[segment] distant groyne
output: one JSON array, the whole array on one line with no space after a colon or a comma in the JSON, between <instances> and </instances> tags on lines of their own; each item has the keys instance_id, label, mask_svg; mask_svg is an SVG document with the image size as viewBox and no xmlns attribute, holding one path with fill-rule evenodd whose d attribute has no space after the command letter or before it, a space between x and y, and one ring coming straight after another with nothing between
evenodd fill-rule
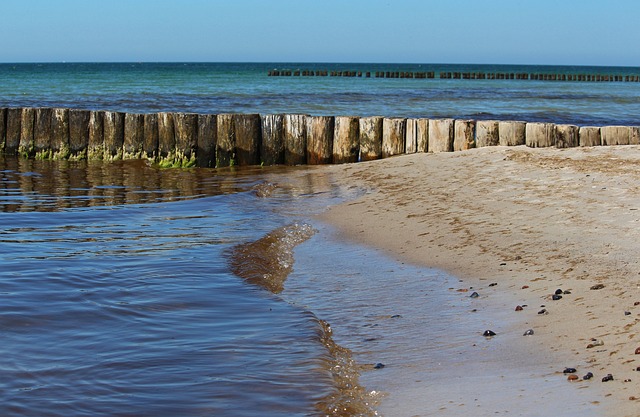
<instances>
[{"instance_id":1,"label":"distant groyne","mask_svg":"<svg viewBox=\"0 0 640 417\"><path fill-rule=\"evenodd\" d=\"M406 153L427 152L452 152L487 146L569 147L611 145L640 145L640 126L585 126L517 121L436 119L390 117L316 116L301 114L204 114L163 112L146 114L54 108L0 108L0 152L32 158L51 159L91 159L114 160L147 158L165 167L226 167L236 165L288 165L344 163L372 160Z\"/></svg>"},{"instance_id":2,"label":"distant groyne","mask_svg":"<svg viewBox=\"0 0 640 417\"><path fill-rule=\"evenodd\" d=\"M276 69L268 71L267 75L271 77L343 77L421 79L450 79L473 80L518 80L586 82L640 82L640 75L568 73L526 72L453 72L447 71L437 73L433 71L422 72L408 71L378 71L346 70L307 70Z\"/></svg>"}]
</instances>

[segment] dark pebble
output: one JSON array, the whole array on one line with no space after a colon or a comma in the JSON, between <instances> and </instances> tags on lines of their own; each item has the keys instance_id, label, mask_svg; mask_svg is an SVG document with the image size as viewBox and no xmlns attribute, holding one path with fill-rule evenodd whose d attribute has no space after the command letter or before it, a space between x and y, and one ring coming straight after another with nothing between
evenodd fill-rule
<instances>
[{"instance_id":1,"label":"dark pebble","mask_svg":"<svg viewBox=\"0 0 640 417\"><path fill-rule=\"evenodd\" d=\"M606 286L603 284L598 284L591 286L590 289L593 290L599 290L604 288Z\"/></svg>"},{"instance_id":2,"label":"dark pebble","mask_svg":"<svg viewBox=\"0 0 640 417\"><path fill-rule=\"evenodd\" d=\"M631 315L631 312L627 311L626 312L625 310L624 315L629 316L627 315Z\"/></svg>"},{"instance_id":3,"label":"dark pebble","mask_svg":"<svg viewBox=\"0 0 640 417\"><path fill-rule=\"evenodd\" d=\"M571 293L571 291L567 290L563 291L563 294L568 295L572 294Z\"/></svg>"},{"instance_id":4,"label":"dark pebble","mask_svg":"<svg viewBox=\"0 0 640 417\"><path fill-rule=\"evenodd\" d=\"M542 310L538 311L539 316L540 315L547 314L547 310L545 309L540 309Z\"/></svg>"},{"instance_id":5,"label":"dark pebble","mask_svg":"<svg viewBox=\"0 0 640 417\"><path fill-rule=\"evenodd\" d=\"M552 300L556 301L562 299L562 296L557 294L555 294L552 296Z\"/></svg>"},{"instance_id":6,"label":"dark pebble","mask_svg":"<svg viewBox=\"0 0 640 417\"><path fill-rule=\"evenodd\" d=\"M565 368L563 372L564 374L575 373L578 371L574 368L566 367L568 368Z\"/></svg>"},{"instance_id":7,"label":"dark pebble","mask_svg":"<svg viewBox=\"0 0 640 417\"><path fill-rule=\"evenodd\" d=\"M500 266L505 266L508 264L506 263L502 262L504 263L500 263Z\"/></svg>"},{"instance_id":8,"label":"dark pebble","mask_svg":"<svg viewBox=\"0 0 640 417\"><path fill-rule=\"evenodd\" d=\"M496 335L496 333L491 330L486 330L483 334L483 336L487 337L491 337Z\"/></svg>"},{"instance_id":9,"label":"dark pebble","mask_svg":"<svg viewBox=\"0 0 640 417\"><path fill-rule=\"evenodd\" d=\"M636 355L640 354L640 347L639 347L635 350L635 354L638 354Z\"/></svg>"},{"instance_id":10,"label":"dark pebble","mask_svg":"<svg viewBox=\"0 0 640 417\"><path fill-rule=\"evenodd\" d=\"M602 378L602 382L606 382L611 381L614 379L612 375L613 374L607 374L606 376Z\"/></svg>"},{"instance_id":11,"label":"dark pebble","mask_svg":"<svg viewBox=\"0 0 640 417\"><path fill-rule=\"evenodd\" d=\"M594 375L590 372L587 373L587 374L583 376L583 380L588 380L592 378L593 378Z\"/></svg>"},{"instance_id":12,"label":"dark pebble","mask_svg":"<svg viewBox=\"0 0 640 417\"><path fill-rule=\"evenodd\" d=\"M563 294L563 290L561 289L557 289L555 292L556 296L557 295Z\"/></svg>"},{"instance_id":13,"label":"dark pebble","mask_svg":"<svg viewBox=\"0 0 640 417\"><path fill-rule=\"evenodd\" d=\"M528 329L530 330L525 331L523 335L524 336L529 336L534 334L534 331L532 329Z\"/></svg>"},{"instance_id":14,"label":"dark pebble","mask_svg":"<svg viewBox=\"0 0 640 417\"><path fill-rule=\"evenodd\" d=\"M394 319L397 318L402 318L402 316L398 314L394 315L393 314L390 318Z\"/></svg>"},{"instance_id":15,"label":"dark pebble","mask_svg":"<svg viewBox=\"0 0 640 417\"><path fill-rule=\"evenodd\" d=\"M640 366L636 368L636 371L640 372Z\"/></svg>"},{"instance_id":16,"label":"dark pebble","mask_svg":"<svg viewBox=\"0 0 640 417\"><path fill-rule=\"evenodd\" d=\"M479 296L480 295L476 292L473 292L470 296L470 298L478 298Z\"/></svg>"},{"instance_id":17,"label":"dark pebble","mask_svg":"<svg viewBox=\"0 0 640 417\"><path fill-rule=\"evenodd\" d=\"M517 307L516 305L515 311L522 311L523 309L523 307L519 305Z\"/></svg>"},{"instance_id":18,"label":"dark pebble","mask_svg":"<svg viewBox=\"0 0 640 417\"><path fill-rule=\"evenodd\" d=\"M381 369L385 367L386 366L382 363L377 363L374 365L374 369Z\"/></svg>"},{"instance_id":19,"label":"dark pebble","mask_svg":"<svg viewBox=\"0 0 640 417\"><path fill-rule=\"evenodd\" d=\"M499 285L496 283L493 283L489 284L489 287L493 287Z\"/></svg>"}]
</instances>

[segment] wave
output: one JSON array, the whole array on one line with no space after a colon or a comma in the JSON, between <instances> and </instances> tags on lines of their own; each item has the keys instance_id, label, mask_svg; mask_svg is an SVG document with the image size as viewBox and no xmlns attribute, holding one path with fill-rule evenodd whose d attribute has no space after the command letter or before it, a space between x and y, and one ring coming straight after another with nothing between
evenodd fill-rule
<instances>
[{"instance_id":1,"label":"wave","mask_svg":"<svg viewBox=\"0 0 640 417\"><path fill-rule=\"evenodd\" d=\"M309 224L294 223L274 230L258 240L237 245L227 253L230 269L237 276L252 284L266 289L275 294L283 292L285 282L293 268L294 259L293 252L295 247L311 238L317 231ZM355 416L370 417L379 415L375 412L376 397L364 389L359 383L359 368L350 350L335 343L330 325L311 313L318 326L318 342L325 347L327 354L322 360L321 371L330 373L333 383L333 391L317 402L316 407L319 415L335 417L351 417Z\"/></svg>"}]
</instances>

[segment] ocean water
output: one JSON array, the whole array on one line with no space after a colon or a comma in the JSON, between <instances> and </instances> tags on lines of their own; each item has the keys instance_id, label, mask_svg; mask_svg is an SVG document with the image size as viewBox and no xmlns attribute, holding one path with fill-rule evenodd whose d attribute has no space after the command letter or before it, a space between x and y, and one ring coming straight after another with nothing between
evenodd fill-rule
<instances>
[{"instance_id":1,"label":"ocean water","mask_svg":"<svg viewBox=\"0 0 640 417\"><path fill-rule=\"evenodd\" d=\"M122 63L105 64L60 63L56 64L0 64L0 107L60 107L135 112L177 111L203 113L303 113L317 115L334 115L418 117L435 118L444 117L484 119L539 121L585 125L636 125L640 111L640 82L573 82L518 80L397 79L324 77L267 77L268 71L273 69L381 71L520 72L535 73L640 75L640 68L602 67L478 65L356 64L243 63L238 64L202 63Z\"/></svg>"},{"instance_id":2,"label":"ocean water","mask_svg":"<svg viewBox=\"0 0 640 417\"><path fill-rule=\"evenodd\" d=\"M316 223L311 215L367 191L337 186L318 167L160 170L141 161L103 162L35 161L0 155L0 416L371 416L377 412L389 416L439 412L407 406L431 392L439 400L444 389L454 388L442 382L452 367L464 376L457 359L475 342L475 330L486 324L468 315L469 299L447 289L460 285L457 279L433 270L406 266L371 250L337 240L326 226ZM431 80L304 77L267 77L267 71L274 68L430 71L506 71L634 74L634 68L608 68L297 64L0 64L0 106L62 107L137 112L180 111L204 113L243 112L515 119L590 124L638 124L640 83L605 83L498 80ZM578 402L572 410L585 416L582 397L571 392ZM523 391L532 388L524 381L509 384ZM551 391L567 397L561 388L553 384ZM427 375L444 378L432 385ZM484 383L498 393L505 388Z\"/></svg>"}]
</instances>

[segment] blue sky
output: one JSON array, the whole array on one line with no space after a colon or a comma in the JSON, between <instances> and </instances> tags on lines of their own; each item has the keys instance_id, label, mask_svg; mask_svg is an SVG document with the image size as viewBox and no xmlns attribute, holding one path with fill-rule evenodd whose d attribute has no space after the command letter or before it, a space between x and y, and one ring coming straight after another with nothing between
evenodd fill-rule
<instances>
[{"instance_id":1,"label":"blue sky","mask_svg":"<svg viewBox=\"0 0 640 417\"><path fill-rule=\"evenodd\" d=\"M250 61L259 62L385 62L607 65L640 66L640 0L321 0L3 0L0 9L1 62L203 61L208 62Z\"/></svg>"}]
</instances>

